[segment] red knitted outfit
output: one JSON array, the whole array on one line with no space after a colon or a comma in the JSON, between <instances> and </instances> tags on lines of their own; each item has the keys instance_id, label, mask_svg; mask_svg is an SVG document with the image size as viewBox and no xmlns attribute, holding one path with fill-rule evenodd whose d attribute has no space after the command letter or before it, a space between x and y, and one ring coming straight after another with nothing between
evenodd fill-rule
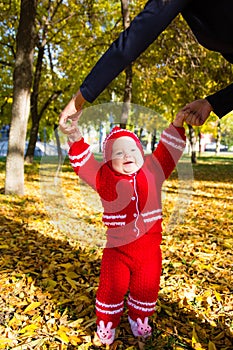
<instances>
[{"instance_id":1,"label":"red knitted outfit","mask_svg":"<svg viewBox=\"0 0 233 350\"><path fill-rule=\"evenodd\" d=\"M160 246L162 235L162 229L161 188L164 180L168 178L181 156L185 146L185 133L184 128L175 128L172 123L161 135L161 139L155 151L151 154L144 157L144 164L137 172L131 175L120 174L113 170L109 156L109 146L107 149L105 141L104 155L105 161L101 163L95 160L89 145L85 143L83 138L77 142L73 143L69 151L69 157L74 170L78 175L97 191L100 196L104 210L103 221L107 228L107 243L103 253L99 287L97 292L96 305L97 325L102 319L105 324L112 322L112 328L116 328L123 312L125 295L129 291L127 302L128 314L132 320L136 321L138 317L142 320L153 314L159 289L162 261ZM119 136L130 136L137 142L134 134L126 130L121 131L115 127L113 133L119 132ZM143 152L139 143L137 143L139 149ZM110 142L111 134L107 138ZM111 138L117 138L114 134Z\"/></svg>"}]
</instances>

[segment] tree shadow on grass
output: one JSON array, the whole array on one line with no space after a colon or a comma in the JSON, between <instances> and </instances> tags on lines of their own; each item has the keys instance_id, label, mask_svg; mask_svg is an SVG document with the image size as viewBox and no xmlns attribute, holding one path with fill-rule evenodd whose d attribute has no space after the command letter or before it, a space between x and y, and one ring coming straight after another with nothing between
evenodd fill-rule
<instances>
[{"instance_id":1,"label":"tree shadow on grass","mask_svg":"<svg viewBox=\"0 0 233 350\"><path fill-rule=\"evenodd\" d=\"M232 182L233 174L233 160L230 161L223 164L215 162L216 163L200 164L193 165L194 175L195 180L217 182L230 183Z\"/></svg>"},{"instance_id":2,"label":"tree shadow on grass","mask_svg":"<svg viewBox=\"0 0 233 350\"><path fill-rule=\"evenodd\" d=\"M94 250L91 252L82 248L77 245L71 245L68 241L47 237L40 232L33 229L28 228L24 222L17 217L10 219L3 216L0 219L0 259L1 281L0 285L1 293L1 323L7 325L13 318L15 314L20 315L25 314L25 322L31 324L36 315L41 316L45 324L54 317L56 317L58 325L64 313L69 321L80 319L80 329L85 330L85 334L81 332L85 341L85 335L91 335L91 331L86 325L90 320L94 318L94 309L95 293L98 281L99 269L100 262L98 256ZM18 330L19 338L23 324L19 324ZM25 311L30 304L33 309L25 313ZM38 218L43 222L43 215ZM13 328L16 327L16 323L12 323ZM63 324L68 325L65 321L63 317ZM35 311L33 305L38 305ZM94 324L95 320L91 323Z\"/></svg>"},{"instance_id":3,"label":"tree shadow on grass","mask_svg":"<svg viewBox=\"0 0 233 350\"><path fill-rule=\"evenodd\" d=\"M166 297L160 296L158 302L158 304L162 305L161 310L157 315L156 320L153 322L154 326L154 335L148 342L146 349L185 349L189 350L198 348L201 349L211 349L214 347L209 347L212 342L217 350L232 349L233 339L227 327L220 321L214 326L209 322L192 310L191 310L187 303L187 308L185 305L181 306L178 302L173 302Z\"/></svg>"}]
</instances>

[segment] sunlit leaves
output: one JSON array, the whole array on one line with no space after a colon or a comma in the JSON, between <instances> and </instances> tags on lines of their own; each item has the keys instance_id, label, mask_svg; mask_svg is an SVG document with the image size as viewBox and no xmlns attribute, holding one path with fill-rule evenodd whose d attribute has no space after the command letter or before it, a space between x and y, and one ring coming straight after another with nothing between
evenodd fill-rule
<instances>
[{"instance_id":1,"label":"sunlit leaves","mask_svg":"<svg viewBox=\"0 0 233 350\"><path fill-rule=\"evenodd\" d=\"M78 240L81 221L86 228L85 235L94 225L98 234L101 224L92 205L85 206L89 191L85 186L85 199L78 188L78 181L67 165L64 166L62 187L69 207L77 218L76 239L58 231L50 221L40 196L38 177L38 168L36 164L26 166L26 197L1 195L0 218L0 269L0 349L60 349L87 349L93 345L92 341L95 329L95 317L94 306L99 274L102 250L91 245L85 246ZM126 313L122 319L114 349L168 349L231 350L233 345L233 309L232 288L233 282L232 257L232 229L233 225L232 182L232 158L222 158L202 158L194 168L194 185L192 199L182 224L167 233L166 226L174 206L174 200L177 194L177 182L175 174L165 184L164 189L168 192L163 204L164 218L164 237L162 245L163 257L163 272L161 280L161 287L155 313L152 318L153 331L154 337L144 344L135 340L130 331ZM0 183L3 187L4 173L0 172Z\"/></svg>"}]
</instances>

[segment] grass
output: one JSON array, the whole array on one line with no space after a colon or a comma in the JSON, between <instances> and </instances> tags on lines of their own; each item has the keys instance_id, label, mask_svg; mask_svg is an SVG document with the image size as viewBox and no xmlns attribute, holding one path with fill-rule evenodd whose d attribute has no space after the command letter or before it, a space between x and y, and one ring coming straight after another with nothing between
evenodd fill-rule
<instances>
[{"instance_id":1,"label":"grass","mask_svg":"<svg viewBox=\"0 0 233 350\"><path fill-rule=\"evenodd\" d=\"M25 196L6 196L3 189L4 183L5 159L0 159L1 212L0 219L0 349L51 349L95 349L92 339L95 328L95 316L94 307L102 250L93 241L93 237L98 237L103 230L101 215L95 195L88 187L79 182L66 160L63 165L59 185L54 187L54 176L57 164L51 167L46 175L47 187L41 196L40 161L25 165ZM180 217L181 202L178 194L179 186L176 171L164 186L165 197L163 202L164 222L164 237L162 245L163 257L163 273L161 279L161 287L155 314L152 318L153 336L143 344L132 337L127 320L127 313L123 317L113 349L177 349L231 350L233 346L233 269L232 265L233 223L233 157L222 155L216 157L212 154L204 154L193 167L192 193L188 193L189 197L185 211Z\"/></svg>"}]
</instances>

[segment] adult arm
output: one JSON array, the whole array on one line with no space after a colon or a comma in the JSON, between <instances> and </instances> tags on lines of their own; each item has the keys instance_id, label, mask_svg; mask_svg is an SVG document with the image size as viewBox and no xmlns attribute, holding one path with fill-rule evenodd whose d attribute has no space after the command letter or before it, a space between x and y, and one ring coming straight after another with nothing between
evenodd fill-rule
<instances>
[{"instance_id":1,"label":"adult arm","mask_svg":"<svg viewBox=\"0 0 233 350\"><path fill-rule=\"evenodd\" d=\"M148 47L169 24L185 7L191 0L149 0L142 11L135 18L128 29L122 32L117 40L113 42L109 48L98 61L87 77L86 77L77 93L69 102L61 113L59 123L60 127L63 132L63 124L69 119L78 120L81 114L83 104L87 101L92 103L98 96L117 75L122 71L144 51L148 48Z\"/></svg>"},{"instance_id":2,"label":"adult arm","mask_svg":"<svg viewBox=\"0 0 233 350\"><path fill-rule=\"evenodd\" d=\"M220 118L221 118L225 115L233 110L233 84L230 84L225 88L213 94L206 97L206 99L210 104L212 107L215 114Z\"/></svg>"},{"instance_id":3,"label":"adult arm","mask_svg":"<svg viewBox=\"0 0 233 350\"><path fill-rule=\"evenodd\" d=\"M80 88L81 93L84 99L92 103L98 96L116 76L145 51L148 47L170 23L185 7L192 0L149 0L142 11L134 19L128 29L121 33L118 39L114 42L112 44L106 52L99 60L84 81Z\"/></svg>"}]
</instances>

